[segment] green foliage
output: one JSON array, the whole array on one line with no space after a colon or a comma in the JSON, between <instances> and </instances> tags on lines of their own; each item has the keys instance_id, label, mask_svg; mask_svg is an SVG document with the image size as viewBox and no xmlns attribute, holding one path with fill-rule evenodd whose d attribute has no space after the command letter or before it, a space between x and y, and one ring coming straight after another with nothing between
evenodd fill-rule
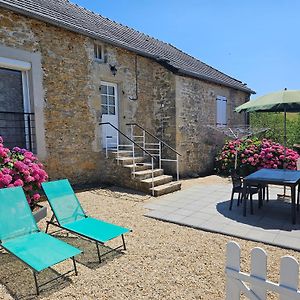
<instances>
[{"instance_id":1,"label":"green foliage","mask_svg":"<svg viewBox=\"0 0 300 300\"><path fill-rule=\"evenodd\" d=\"M270 129L263 133L258 135L259 138L264 138L271 139L276 142L283 144L284 142L284 117L283 113L272 113L254 112L250 114L250 123L251 127L257 128L261 128L266 127ZM300 143L300 113L287 113L287 124L286 122L287 129L287 146L292 148L294 144Z\"/></svg>"}]
</instances>

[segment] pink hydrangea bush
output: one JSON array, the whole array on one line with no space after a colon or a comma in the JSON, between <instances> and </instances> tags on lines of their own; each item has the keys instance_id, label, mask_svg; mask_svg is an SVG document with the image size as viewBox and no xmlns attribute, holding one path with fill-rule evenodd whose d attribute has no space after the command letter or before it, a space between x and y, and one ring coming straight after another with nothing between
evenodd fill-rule
<instances>
[{"instance_id":1,"label":"pink hydrangea bush","mask_svg":"<svg viewBox=\"0 0 300 300\"><path fill-rule=\"evenodd\" d=\"M237 150L237 164L240 175L247 175L261 168L267 168L282 169L285 164L285 168L293 170L296 169L296 164L299 154L291 149L286 148L286 157L284 160L284 146L267 139L259 140L256 138L251 139L240 139L226 142L216 159L216 169L217 173L227 175L234 169L235 155Z\"/></svg>"},{"instance_id":2,"label":"pink hydrangea bush","mask_svg":"<svg viewBox=\"0 0 300 300\"><path fill-rule=\"evenodd\" d=\"M33 208L40 196L41 183L47 181L48 176L44 168L43 164L39 162L36 156L31 152L25 149L20 149L19 147L15 147L11 150L4 147L2 137L0 137L0 188L21 186L24 190L29 204Z\"/></svg>"}]
</instances>

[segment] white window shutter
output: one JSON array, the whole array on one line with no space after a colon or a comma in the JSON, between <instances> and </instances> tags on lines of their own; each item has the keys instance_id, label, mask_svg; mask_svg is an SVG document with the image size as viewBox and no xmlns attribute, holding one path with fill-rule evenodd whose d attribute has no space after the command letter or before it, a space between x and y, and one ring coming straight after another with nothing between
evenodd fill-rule
<instances>
[{"instance_id":1,"label":"white window shutter","mask_svg":"<svg viewBox=\"0 0 300 300\"><path fill-rule=\"evenodd\" d=\"M224 96L222 103L222 107L223 125L227 125L227 100Z\"/></svg>"},{"instance_id":2,"label":"white window shutter","mask_svg":"<svg viewBox=\"0 0 300 300\"><path fill-rule=\"evenodd\" d=\"M216 100L216 125L220 126L221 124L221 106L222 102L218 97Z\"/></svg>"},{"instance_id":3,"label":"white window shutter","mask_svg":"<svg viewBox=\"0 0 300 300\"><path fill-rule=\"evenodd\" d=\"M220 126L224 126L227 125L227 101L226 97L221 96L217 96L216 101L216 125Z\"/></svg>"}]
</instances>

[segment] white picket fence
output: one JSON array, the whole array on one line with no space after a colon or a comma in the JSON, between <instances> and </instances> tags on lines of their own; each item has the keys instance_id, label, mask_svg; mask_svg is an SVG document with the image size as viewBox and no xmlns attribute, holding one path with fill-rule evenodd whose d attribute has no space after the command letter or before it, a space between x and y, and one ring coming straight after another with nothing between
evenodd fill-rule
<instances>
[{"instance_id":1,"label":"white picket fence","mask_svg":"<svg viewBox=\"0 0 300 300\"><path fill-rule=\"evenodd\" d=\"M267 291L272 291L276 293L280 296L279 300L296 300L300 299L300 291L298 290L299 274L299 264L297 260L291 256L282 256L280 264L280 280L279 284L267 280L267 253L261 248L253 248L251 252L251 257L250 274L246 273L240 271L240 254L241 250L239 245L235 242L230 242L227 244L226 259L226 300L239 300L242 292L247 298L254 300L267 300Z\"/></svg>"}]
</instances>

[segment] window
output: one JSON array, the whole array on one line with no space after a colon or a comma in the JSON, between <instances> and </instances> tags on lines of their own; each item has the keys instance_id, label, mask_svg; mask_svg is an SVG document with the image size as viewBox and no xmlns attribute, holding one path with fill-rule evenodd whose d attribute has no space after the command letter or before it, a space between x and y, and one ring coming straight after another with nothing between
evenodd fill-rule
<instances>
[{"instance_id":1,"label":"window","mask_svg":"<svg viewBox=\"0 0 300 300\"><path fill-rule=\"evenodd\" d=\"M34 152L42 160L46 159L47 155L45 137L44 104L42 80L43 78L41 56L39 52L30 52L15 48L3 46L0 42L0 110L2 113L0 115L1 122L0 123L1 130L0 135L4 134L5 145L10 148L14 146L24 147Z\"/></svg>"},{"instance_id":2,"label":"window","mask_svg":"<svg viewBox=\"0 0 300 300\"><path fill-rule=\"evenodd\" d=\"M101 100L102 114L109 115L116 115L116 97L115 88L113 85L103 84L102 84L100 89L101 91Z\"/></svg>"},{"instance_id":3,"label":"window","mask_svg":"<svg viewBox=\"0 0 300 300\"><path fill-rule=\"evenodd\" d=\"M216 125L219 126L226 126L227 124L227 101L226 97L221 96L217 96L216 101Z\"/></svg>"},{"instance_id":4,"label":"window","mask_svg":"<svg viewBox=\"0 0 300 300\"><path fill-rule=\"evenodd\" d=\"M6 145L11 148L16 146L27 149L36 153L35 130L35 124L34 113L31 113L29 98L28 76L28 72L24 71L2 68L0 66L0 81L1 87L0 100L0 134L3 138Z\"/></svg>"},{"instance_id":5,"label":"window","mask_svg":"<svg viewBox=\"0 0 300 300\"><path fill-rule=\"evenodd\" d=\"M100 62L104 62L104 55L103 46L101 44L95 43L94 44L94 56L95 60Z\"/></svg>"}]
</instances>

